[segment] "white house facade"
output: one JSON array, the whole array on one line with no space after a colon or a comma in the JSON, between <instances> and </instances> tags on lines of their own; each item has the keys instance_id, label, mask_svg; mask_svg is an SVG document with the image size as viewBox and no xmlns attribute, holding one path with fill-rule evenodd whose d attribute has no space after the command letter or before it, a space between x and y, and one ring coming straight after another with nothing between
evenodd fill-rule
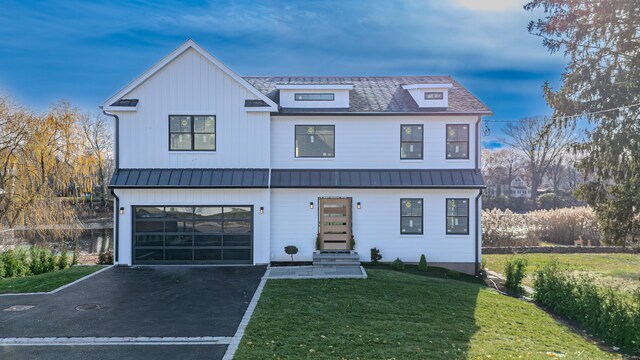
<instances>
[{"instance_id":1,"label":"white house facade","mask_svg":"<svg viewBox=\"0 0 640 360\"><path fill-rule=\"evenodd\" d=\"M316 251L356 252L367 262L371 248L378 248L385 261L417 262L423 253L430 264L474 274L481 257L480 207L484 184L480 171L479 128L482 116L492 114L487 107L449 76L389 77L240 77L190 39L101 105L104 112L116 119L116 170L110 186L115 201L115 259L121 265L168 264L262 264L290 260L283 247L294 244L299 250L295 260L310 261Z\"/></svg>"}]
</instances>

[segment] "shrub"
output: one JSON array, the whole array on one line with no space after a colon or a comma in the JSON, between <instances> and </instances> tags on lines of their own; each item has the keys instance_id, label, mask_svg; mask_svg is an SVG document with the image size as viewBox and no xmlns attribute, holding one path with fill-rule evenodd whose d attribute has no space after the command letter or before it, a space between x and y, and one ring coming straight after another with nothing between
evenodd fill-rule
<instances>
[{"instance_id":1,"label":"shrub","mask_svg":"<svg viewBox=\"0 0 640 360\"><path fill-rule=\"evenodd\" d=\"M75 250L74 249L72 259L71 266L77 265L78 264L77 251Z\"/></svg>"},{"instance_id":2,"label":"shrub","mask_svg":"<svg viewBox=\"0 0 640 360\"><path fill-rule=\"evenodd\" d=\"M57 268L58 263L57 258L50 252L45 252L46 254L45 272L52 272L58 270L58 266Z\"/></svg>"},{"instance_id":3,"label":"shrub","mask_svg":"<svg viewBox=\"0 0 640 360\"><path fill-rule=\"evenodd\" d=\"M371 248L370 253L372 263L377 264L382 258L382 256L380 254L380 250L376 248Z\"/></svg>"},{"instance_id":4,"label":"shrub","mask_svg":"<svg viewBox=\"0 0 640 360\"><path fill-rule=\"evenodd\" d=\"M352 250L355 249L356 242L354 237L352 234L350 241L350 245Z\"/></svg>"},{"instance_id":5,"label":"shrub","mask_svg":"<svg viewBox=\"0 0 640 360\"><path fill-rule=\"evenodd\" d=\"M59 257L58 260L58 268L61 270L67 268L69 265L69 259L66 251L63 251Z\"/></svg>"},{"instance_id":6,"label":"shrub","mask_svg":"<svg viewBox=\"0 0 640 360\"><path fill-rule=\"evenodd\" d=\"M418 265L418 270L424 272L428 271L428 267L426 258L424 254L422 254Z\"/></svg>"},{"instance_id":7,"label":"shrub","mask_svg":"<svg viewBox=\"0 0 640 360\"><path fill-rule=\"evenodd\" d=\"M98 265L112 265L114 261L113 254L114 253L110 250L106 250L108 251L101 252L98 256Z\"/></svg>"},{"instance_id":8,"label":"shrub","mask_svg":"<svg viewBox=\"0 0 640 360\"><path fill-rule=\"evenodd\" d=\"M291 256L291 260L293 263L293 259L294 255L298 253L298 249L296 246L290 245L289 246L285 246L284 250L285 252L286 253Z\"/></svg>"},{"instance_id":9,"label":"shrub","mask_svg":"<svg viewBox=\"0 0 640 360\"><path fill-rule=\"evenodd\" d=\"M487 270L486 272L487 260L484 258L483 258L480 263L479 276L484 279L487 278Z\"/></svg>"},{"instance_id":10,"label":"shrub","mask_svg":"<svg viewBox=\"0 0 640 360\"><path fill-rule=\"evenodd\" d=\"M555 258L535 271L534 279L535 300L541 304L579 324L591 333L613 345L621 347L631 352L640 353L640 289L631 290L625 289L608 281L604 283L592 275L576 275L566 268L561 266Z\"/></svg>"},{"instance_id":11,"label":"shrub","mask_svg":"<svg viewBox=\"0 0 640 360\"><path fill-rule=\"evenodd\" d=\"M451 270L446 273L446 276L451 278L454 279L460 279L461 277L461 273L457 271Z\"/></svg>"},{"instance_id":12,"label":"shrub","mask_svg":"<svg viewBox=\"0 0 640 360\"><path fill-rule=\"evenodd\" d=\"M522 280L526 277L527 269L528 262L526 258L522 257L517 257L513 258L509 258L505 263L504 270L504 274L506 279L505 284L506 289L511 293L517 295L521 295L524 293L524 289L522 286Z\"/></svg>"},{"instance_id":13,"label":"shrub","mask_svg":"<svg viewBox=\"0 0 640 360\"><path fill-rule=\"evenodd\" d=\"M34 275L40 274L45 272L44 269L44 265L40 256L40 253L44 251L44 249L36 246L32 246L29 250L31 260L29 265L30 269L30 273Z\"/></svg>"},{"instance_id":14,"label":"shrub","mask_svg":"<svg viewBox=\"0 0 640 360\"><path fill-rule=\"evenodd\" d=\"M16 249L14 250L8 250L2 253L0 256L2 259L4 277L8 278L15 277L19 277L28 275L29 271L28 262L28 257L27 252L23 249Z\"/></svg>"},{"instance_id":15,"label":"shrub","mask_svg":"<svg viewBox=\"0 0 640 360\"><path fill-rule=\"evenodd\" d=\"M321 244L320 233L318 233L316 237L316 250L321 250Z\"/></svg>"},{"instance_id":16,"label":"shrub","mask_svg":"<svg viewBox=\"0 0 640 360\"><path fill-rule=\"evenodd\" d=\"M398 258L391 263L391 268L397 270L403 270L405 269L405 265L403 261Z\"/></svg>"}]
</instances>

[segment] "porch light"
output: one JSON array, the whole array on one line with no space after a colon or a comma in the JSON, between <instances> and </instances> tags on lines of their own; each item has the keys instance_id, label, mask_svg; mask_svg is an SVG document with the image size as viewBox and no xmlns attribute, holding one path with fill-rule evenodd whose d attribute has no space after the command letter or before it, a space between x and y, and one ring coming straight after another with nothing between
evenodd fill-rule
<instances>
[{"instance_id":1,"label":"porch light","mask_svg":"<svg viewBox=\"0 0 640 360\"><path fill-rule=\"evenodd\" d=\"M124 214L124 207L120 207L119 211L121 215Z\"/></svg>"},{"instance_id":2,"label":"porch light","mask_svg":"<svg viewBox=\"0 0 640 360\"><path fill-rule=\"evenodd\" d=\"M312 202L311 201L309 205L311 210L312 209L314 208L314 203Z\"/></svg>"},{"instance_id":3,"label":"porch light","mask_svg":"<svg viewBox=\"0 0 640 360\"><path fill-rule=\"evenodd\" d=\"M357 202L357 206L356 204L357 209L361 209L361 203L359 202Z\"/></svg>"},{"instance_id":4,"label":"porch light","mask_svg":"<svg viewBox=\"0 0 640 360\"><path fill-rule=\"evenodd\" d=\"M260 207L260 208L259 211L260 209L260 214L264 214L264 207Z\"/></svg>"}]
</instances>

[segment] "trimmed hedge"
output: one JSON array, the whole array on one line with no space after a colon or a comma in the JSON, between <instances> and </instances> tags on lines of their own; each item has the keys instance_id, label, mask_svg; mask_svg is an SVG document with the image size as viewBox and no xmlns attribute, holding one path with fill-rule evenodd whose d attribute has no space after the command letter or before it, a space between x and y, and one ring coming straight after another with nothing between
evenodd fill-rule
<instances>
[{"instance_id":1,"label":"trimmed hedge","mask_svg":"<svg viewBox=\"0 0 640 360\"><path fill-rule=\"evenodd\" d=\"M578 323L594 335L611 344L622 348L636 355L640 354L640 289L632 290L622 288L616 285L599 281L594 276L584 275L576 275L568 269L563 267L554 259L537 270L534 278L535 300L558 314Z\"/></svg>"},{"instance_id":2,"label":"trimmed hedge","mask_svg":"<svg viewBox=\"0 0 640 360\"><path fill-rule=\"evenodd\" d=\"M0 253L0 278L6 278L21 277L46 273L63 269L69 266L68 256L65 252L60 256L56 256L51 250L42 247L34 246L28 250L21 248L12 249Z\"/></svg>"}]
</instances>

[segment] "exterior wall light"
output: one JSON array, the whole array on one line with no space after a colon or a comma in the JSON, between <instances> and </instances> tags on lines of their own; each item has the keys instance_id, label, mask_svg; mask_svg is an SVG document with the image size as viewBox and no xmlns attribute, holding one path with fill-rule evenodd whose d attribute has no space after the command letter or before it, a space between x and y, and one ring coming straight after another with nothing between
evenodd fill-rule
<instances>
[{"instance_id":1,"label":"exterior wall light","mask_svg":"<svg viewBox=\"0 0 640 360\"><path fill-rule=\"evenodd\" d=\"M119 211L121 215L124 214L124 207L120 207Z\"/></svg>"},{"instance_id":2,"label":"exterior wall light","mask_svg":"<svg viewBox=\"0 0 640 360\"><path fill-rule=\"evenodd\" d=\"M312 202L311 201L309 205L310 209L313 209L314 207L314 203Z\"/></svg>"},{"instance_id":3,"label":"exterior wall light","mask_svg":"<svg viewBox=\"0 0 640 360\"><path fill-rule=\"evenodd\" d=\"M361 209L361 203L359 202L358 201L356 205L357 209Z\"/></svg>"},{"instance_id":4,"label":"exterior wall light","mask_svg":"<svg viewBox=\"0 0 640 360\"><path fill-rule=\"evenodd\" d=\"M260 207L260 208L259 211L260 209L260 214L264 214L264 207Z\"/></svg>"}]
</instances>

